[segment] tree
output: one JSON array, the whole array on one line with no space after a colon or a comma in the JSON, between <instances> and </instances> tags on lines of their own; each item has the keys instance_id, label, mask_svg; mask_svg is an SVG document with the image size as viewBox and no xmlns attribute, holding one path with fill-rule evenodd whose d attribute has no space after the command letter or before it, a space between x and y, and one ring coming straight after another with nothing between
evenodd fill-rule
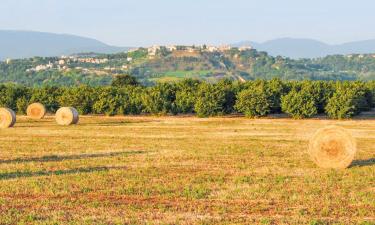
<instances>
[{"instance_id":1,"label":"tree","mask_svg":"<svg viewBox=\"0 0 375 225\"><path fill-rule=\"evenodd\" d=\"M118 114L122 114L123 112L122 107L124 104L124 99L120 92L118 88L110 87L102 87L104 88L99 88L98 92L98 96L93 106L93 110L95 113L104 114L108 116L112 116Z\"/></svg>"},{"instance_id":2,"label":"tree","mask_svg":"<svg viewBox=\"0 0 375 225\"><path fill-rule=\"evenodd\" d=\"M7 107L12 109L16 111L17 112L24 113L26 109L24 107L26 103L27 106L30 95L30 89L22 86L10 85L0 85L0 107Z\"/></svg>"},{"instance_id":3,"label":"tree","mask_svg":"<svg viewBox=\"0 0 375 225\"><path fill-rule=\"evenodd\" d=\"M295 119L309 118L317 114L317 110L316 103L313 96L308 92L305 90L297 91L294 89L286 95L282 97L281 101L282 111L290 115Z\"/></svg>"},{"instance_id":4,"label":"tree","mask_svg":"<svg viewBox=\"0 0 375 225\"><path fill-rule=\"evenodd\" d=\"M177 83L176 97L175 101L178 113L192 113L194 110L194 106L196 99L196 93L198 89L200 82L199 80L190 79L186 79L182 81Z\"/></svg>"},{"instance_id":5,"label":"tree","mask_svg":"<svg viewBox=\"0 0 375 225\"><path fill-rule=\"evenodd\" d=\"M42 103L46 107L47 111L54 112L56 112L60 105L58 101L58 99L62 92L62 89L57 87L49 86L44 86L46 87L37 88L33 88L31 96L30 103L38 102Z\"/></svg>"},{"instance_id":6,"label":"tree","mask_svg":"<svg viewBox=\"0 0 375 225\"><path fill-rule=\"evenodd\" d=\"M128 75L118 75L120 76L116 76L112 82L111 86L116 87L133 86L138 86L139 84L135 77Z\"/></svg>"},{"instance_id":7,"label":"tree","mask_svg":"<svg viewBox=\"0 0 375 225\"><path fill-rule=\"evenodd\" d=\"M175 98L176 88L174 84L166 83L160 83L155 86L147 89L143 96L143 104L145 108L145 111L154 114L165 114L169 113L176 114L177 112L175 102Z\"/></svg>"},{"instance_id":8,"label":"tree","mask_svg":"<svg viewBox=\"0 0 375 225\"><path fill-rule=\"evenodd\" d=\"M330 118L337 119L341 119L350 118L358 114L363 111L365 111L369 109L371 105L371 97L368 97L369 90L364 87L361 83L339 83L335 93L333 95L329 100L327 105L325 109L327 114Z\"/></svg>"},{"instance_id":9,"label":"tree","mask_svg":"<svg viewBox=\"0 0 375 225\"><path fill-rule=\"evenodd\" d=\"M246 89L240 92L237 97L237 101L235 107L238 111L245 114L246 116L251 118L256 117L265 116L270 113L271 110L269 100L268 100L264 90L260 88L255 88L257 89Z\"/></svg>"},{"instance_id":10,"label":"tree","mask_svg":"<svg viewBox=\"0 0 375 225\"><path fill-rule=\"evenodd\" d=\"M203 83L201 84L200 84L198 89L196 102L194 108L196 112L199 117L206 117L210 116L223 115L225 112L226 93L225 92L220 86L207 83Z\"/></svg>"},{"instance_id":11,"label":"tree","mask_svg":"<svg viewBox=\"0 0 375 225\"><path fill-rule=\"evenodd\" d=\"M94 88L84 85L83 85L76 87L64 88L63 87L61 96L59 96L58 101L61 106L70 106L76 108L79 113L82 114L87 114L92 113L93 109L92 110L93 105L96 100L97 96L97 93Z\"/></svg>"}]
</instances>

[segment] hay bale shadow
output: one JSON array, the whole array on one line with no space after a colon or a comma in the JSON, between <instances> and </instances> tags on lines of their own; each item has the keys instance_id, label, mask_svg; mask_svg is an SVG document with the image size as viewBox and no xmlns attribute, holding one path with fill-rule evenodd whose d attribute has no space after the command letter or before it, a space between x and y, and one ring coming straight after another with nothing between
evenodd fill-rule
<instances>
[{"instance_id":1,"label":"hay bale shadow","mask_svg":"<svg viewBox=\"0 0 375 225\"><path fill-rule=\"evenodd\" d=\"M0 160L0 164L22 163L33 162L57 162L67 160L77 160L93 158L110 157L118 156L123 155L123 156L137 154L142 154L146 152L144 151L123 151L121 152L97 153L91 154L66 155L49 155L40 157L30 158L20 158L5 160Z\"/></svg>"},{"instance_id":2,"label":"hay bale shadow","mask_svg":"<svg viewBox=\"0 0 375 225\"><path fill-rule=\"evenodd\" d=\"M126 169L126 167L92 167L88 168L78 168L67 170L48 171L26 172L19 172L21 171L5 173L0 173L0 180L8 180L20 178L27 178L34 177L49 176L53 175L56 176L73 174L90 173L96 172L107 171L114 169Z\"/></svg>"},{"instance_id":3,"label":"hay bale shadow","mask_svg":"<svg viewBox=\"0 0 375 225\"><path fill-rule=\"evenodd\" d=\"M350 168L355 167L360 167L371 166L375 165L375 158L369 158L371 159L363 160L354 160L350 166Z\"/></svg>"}]
</instances>

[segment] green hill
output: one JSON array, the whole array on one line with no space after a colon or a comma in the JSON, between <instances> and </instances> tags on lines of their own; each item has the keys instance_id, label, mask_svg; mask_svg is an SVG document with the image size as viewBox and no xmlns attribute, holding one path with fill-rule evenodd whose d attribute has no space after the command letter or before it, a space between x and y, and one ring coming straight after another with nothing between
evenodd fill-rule
<instances>
[{"instance_id":1,"label":"green hill","mask_svg":"<svg viewBox=\"0 0 375 225\"><path fill-rule=\"evenodd\" d=\"M273 57L264 52L251 49L240 50L236 48L221 49L211 49L204 47L179 46L169 51L167 47L160 47L149 49L142 48L125 53L111 54L83 54L61 58L57 57L38 57L0 62L0 83L11 82L30 86L51 85L71 86L81 84L87 84L95 86L109 84L114 76L122 74L130 74L145 84L151 84L157 82L167 82L179 80L186 78L195 78L214 82L223 78L238 80L271 79L276 77L287 80L375 80L375 55L337 55L314 59L305 59L295 60L283 57Z\"/></svg>"}]
</instances>

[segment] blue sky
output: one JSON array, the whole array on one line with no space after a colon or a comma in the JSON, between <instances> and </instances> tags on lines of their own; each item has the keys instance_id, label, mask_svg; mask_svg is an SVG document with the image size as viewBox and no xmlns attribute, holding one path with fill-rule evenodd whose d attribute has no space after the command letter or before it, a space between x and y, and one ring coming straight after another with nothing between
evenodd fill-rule
<instances>
[{"instance_id":1,"label":"blue sky","mask_svg":"<svg viewBox=\"0 0 375 225\"><path fill-rule=\"evenodd\" d=\"M226 0L1 0L0 7L0 29L27 30L75 34L95 38L113 45L126 46L146 46L154 44L218 44L231 43L245 40L262 41L284 37L307 38L317 39L329 43L340 43L348 41L371 39L375 38L375 0Z\"/></svg>"}]
</instances>

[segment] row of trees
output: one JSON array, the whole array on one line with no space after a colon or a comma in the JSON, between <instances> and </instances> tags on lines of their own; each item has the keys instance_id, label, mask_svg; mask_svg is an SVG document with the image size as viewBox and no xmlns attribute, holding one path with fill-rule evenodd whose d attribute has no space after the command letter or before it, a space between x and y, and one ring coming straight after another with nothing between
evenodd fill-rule
<instances>
[{"instance_id":1,"label":"row of trees","mask_svg":"<svg viewBox=\"0 0 375 225\"><path fill-rule=\"evenodd\" d=\"M14 109L20 114L24 113L28 104L34 102L42 102L50 112L54 112L61 106L73 106L82 114L104 114L108 115L149 113L154 114L186 114L195 113L201 117L217 116L234 113L242 113L249 117L260 117L276 113L286 113L295 119L306 118L325 113L331 118L338 119L350 118L375 106L375 82L345 81L341 82L325 81L282 81L278 79L250 81L243 83L222 80L214 84L191 79L175 83L161 83L151 87L143 87L135 80L130 77L121 77L113 81L112 86L98 87L83 86L73 87L47 87L33 88L11 85L0 85L0 105Z\"/></svg>"}]
</instances>

